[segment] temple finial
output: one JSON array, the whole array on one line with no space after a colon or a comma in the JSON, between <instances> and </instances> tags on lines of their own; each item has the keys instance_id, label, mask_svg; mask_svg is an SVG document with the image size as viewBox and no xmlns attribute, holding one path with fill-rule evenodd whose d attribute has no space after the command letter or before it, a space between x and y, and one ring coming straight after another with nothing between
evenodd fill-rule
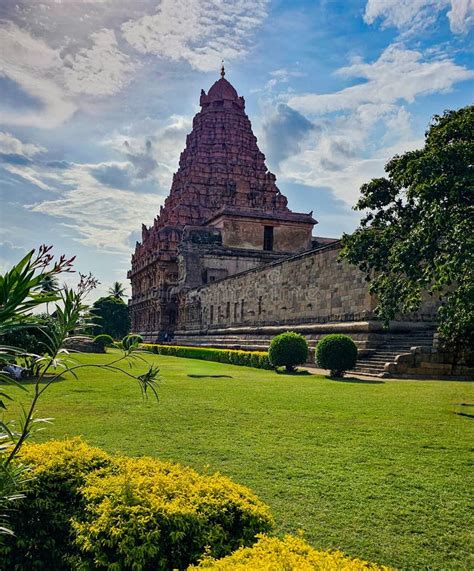
<instances>
[{"instance_id":1,"label":"temple finial","mask_svg":"<svg viewBox=\"0 0 474 571\"><path fill-rule=\"evenodd\" d=\"M221 78L224 78L225 74L224 64L224 60L222 60L221 63Z\"/></svg>"}]
</instances>

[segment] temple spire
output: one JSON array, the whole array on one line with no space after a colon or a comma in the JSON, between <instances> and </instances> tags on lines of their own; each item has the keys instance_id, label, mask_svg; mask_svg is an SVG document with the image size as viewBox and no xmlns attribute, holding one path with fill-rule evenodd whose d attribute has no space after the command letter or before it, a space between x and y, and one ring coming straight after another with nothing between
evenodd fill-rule
<instances>
[{"instance_id":1,"label":"temple spire","mask_svg":"<svg viewBox=\"0 0 474 571\"><path fill-rule=\"evenodd\" d=\"M223 59L221 62L221 78L224 78L225 74L224 61Z\"/></svg>"}]
</instances>

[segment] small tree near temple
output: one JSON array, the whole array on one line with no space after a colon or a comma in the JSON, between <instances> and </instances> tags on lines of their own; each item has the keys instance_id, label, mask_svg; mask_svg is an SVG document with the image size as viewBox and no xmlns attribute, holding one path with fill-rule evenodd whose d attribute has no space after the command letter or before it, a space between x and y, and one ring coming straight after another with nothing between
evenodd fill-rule
<instances>
[{"instance_id":1,"label":"small tree near temple","mask_svg":"<svg viewBox=\"0 0 474 571\"><path fill-rule=\"evenodd\" d=\"M117 281L115 281L108 291L109 295L117 299L122 299L126 297L125 288L123 284Z\"/></svg>"},{"instance_id":2,"label":"small tree near temple","mask_svg":"<svg viewBox=\"0 0 474 571\"><path fill-rule=\"evenodd\" d=\"M386 166L387 177L374 179L361 187L361 196L354 209L366 212L358 229L351 235L344 235L342 257L354 264L367 274L371 290L378 298L377 313L387 322L400 312L409 313L417 310L421 305L424 291L441 300L438 316L438 330L443 341L451 350L458 351L473 341L474 319L474 105L455 111L447 111L441 116L435 116L426 134L424 148L393 157Z\"/></svg>"},{"instance_id":3,"label":"small tree near temple","mask_svg":"<svg viewBox=\"0 0 474 571\"><path fill-rule=\"evenodd\" d=\"M356 366L358 352L356 344L349 336L341 334L331 334L322 338L317 344L315 353L316 355L316 362L321 368L330 370L330 375L332 378L343 377L348 370L352 370Z\"/></svg>"},{"instance_id":4,"label":"small tree near temple","mask_svg":"<svg viewBox=\"0 0 474 571\"><path fill-rule=\"evenodd\" d=\"M109 296L98 299L93 305L91 311L93 316L92 321L96 326L93 332L95 334L101 333L110 335L115 339L120 339L128 334L130 330L130 321L127 304L120 298Z\"/></svg>"}]
</instances>

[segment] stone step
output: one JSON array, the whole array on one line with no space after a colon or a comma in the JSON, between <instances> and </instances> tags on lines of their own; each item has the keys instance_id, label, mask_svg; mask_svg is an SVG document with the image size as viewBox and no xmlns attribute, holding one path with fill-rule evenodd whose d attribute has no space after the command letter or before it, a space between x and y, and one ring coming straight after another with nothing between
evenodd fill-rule
<instances>
[{"instance_id":1,"label":"stone step","mask_svg":"<svg viewBox=\"0 0 474 571\"><path fill-rule=\"evenodd\" d=\"M370 371L379 373L380 372L384 372L384 369L385 370L383 366L375 365L359 364L353 369L351 369L355 372L365 372Z\"/></svg>"}]
</instances>

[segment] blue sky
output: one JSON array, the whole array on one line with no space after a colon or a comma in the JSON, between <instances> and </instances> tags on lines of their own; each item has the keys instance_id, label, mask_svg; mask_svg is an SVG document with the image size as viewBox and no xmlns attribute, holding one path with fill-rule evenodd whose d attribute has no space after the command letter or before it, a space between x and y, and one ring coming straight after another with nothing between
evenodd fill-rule
<instances>
[{"instance_id":1,"label":"blue sky","mask_svg":"<svg viewBox=\"0 0 474 571\"><path fill-rule=\"evenodd\" d=\"M314 0L310 1L216 0L3 0L0 6L0 242L0 267L5 268L29 249L42 243L53 244L58 254L77 255L77 268L83 272L92 271L101 282L100 295L114 280L125 281L131 253L143 222L150 224L167 194L197 106L201 87L207 90L218 77L221 58L226 61L226 76L246 100L246 108L270 170L277 174L277 183L294 211L314 211L317 235L336 236L355 229L359 215L351 210L362 183L382 174L384 165L392 155L422 146L424 132L433 114L472 103L474 76L472 68L472 25L474 21L474 0Z\"/></svg>"}]
</instances>

